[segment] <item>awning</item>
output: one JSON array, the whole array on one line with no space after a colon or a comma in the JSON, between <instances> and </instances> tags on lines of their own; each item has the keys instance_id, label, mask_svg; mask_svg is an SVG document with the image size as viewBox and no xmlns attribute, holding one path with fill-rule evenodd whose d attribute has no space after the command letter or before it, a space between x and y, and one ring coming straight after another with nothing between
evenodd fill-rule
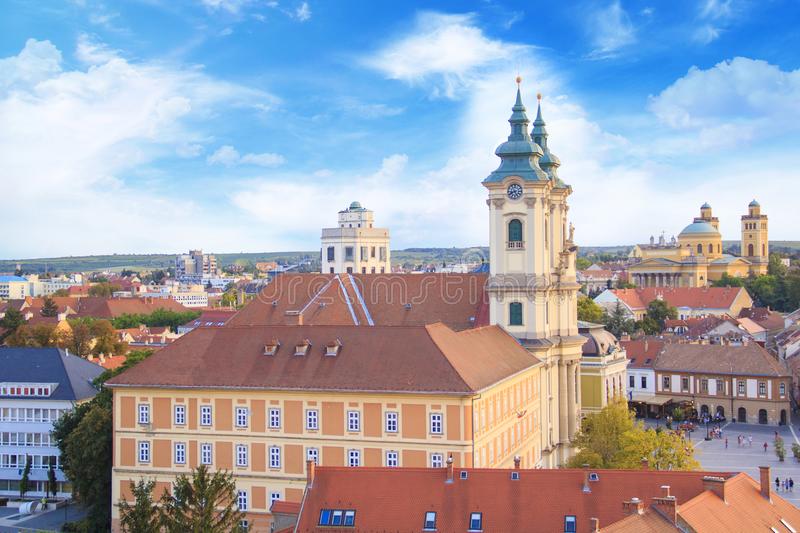
<instances>
[{"instance_id":1,"label":"awning","mask_svg":"<svg viewBox=\"0 0 800 533\"><path fill-rule=\"evenodd\" d=\"M646 393L640 392L629 392L629 401L649 404L652 405L664 405L672 401L672 397L661 396L657 396L653 394Z\"/></svg>"}]
</instances>

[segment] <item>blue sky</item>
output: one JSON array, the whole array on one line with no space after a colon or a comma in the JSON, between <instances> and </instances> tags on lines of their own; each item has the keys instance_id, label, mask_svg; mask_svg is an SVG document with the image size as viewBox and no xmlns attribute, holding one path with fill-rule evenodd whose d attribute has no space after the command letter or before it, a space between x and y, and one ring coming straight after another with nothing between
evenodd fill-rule
<instances>
[{"instance_id":1,"label":"blue sky","mask_svg":"<svg viewBox=\"0 0 800 533\"><path fill-rule=\"evenodd\" d=\"M692 2L616 1L535 3L490 1L421 3L231 0L98 2L93 0L36 2L5 1L0 31L0 175L6 190L5 217L14 227L0 245L1 258L124 252L177 252L194 246L217 252L317 249L320 227L334 225L337 211L356 199L376 211L377 222L392 229L393 247L480 245L488 242L488 219L481 180L498 165L493 150L506 134L517 74L523 75L523 98L531 109L540 90L553 150L562 160L561 177L574 188L570 211L579 244L601 245L645 242L651 234L677 234L707 200L713 205L725 239L739 238L739 217L754 196L770 217L771 239L797 239L800 154L800 4L793 0L756 2L711 0Z\"/></svg>"}]
</instances>

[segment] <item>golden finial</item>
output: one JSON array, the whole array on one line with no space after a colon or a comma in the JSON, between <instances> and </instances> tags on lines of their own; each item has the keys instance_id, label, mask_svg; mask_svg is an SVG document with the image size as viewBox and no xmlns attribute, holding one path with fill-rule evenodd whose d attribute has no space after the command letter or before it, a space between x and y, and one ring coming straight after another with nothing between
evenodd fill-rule
<instances>
[{"instance_id":1,"label":"golden finial","mask_svg":"<svg viewBox=\"0 0 800 533\"><path fill-rule=\"evenodd\" d=\"M537 100L541 101L542 99L542 95L539 91L537 94Z\"/></svg>"},{"instance_id":2,"label":"golden finial","mask_svg":"<svg viewBox=\"0 0 800 533\"><path fill-rule=\"evenodd\" d=\"M522 78L522 77L518 75L516 78L516 82L519 86L521 84Z\"/></svg>"}]
</instances>

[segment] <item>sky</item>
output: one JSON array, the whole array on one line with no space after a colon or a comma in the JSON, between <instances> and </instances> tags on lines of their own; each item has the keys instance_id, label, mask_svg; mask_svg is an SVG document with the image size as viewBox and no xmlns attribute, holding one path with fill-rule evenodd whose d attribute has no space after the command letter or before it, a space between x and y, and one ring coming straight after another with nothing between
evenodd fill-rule
<instances>
[{"instance_id":1,"label":"sky","mask_svg":"<svg viewBox=\"0 0 800 533\"><path fill-rule=\"evenodd\" d=\"M539 91L551 149L561 160L560 177L573 187L569 213L579 246L645 243L651 235L676 235L709 201L725 239L740 239L739 218L754 197L769 216L771 240L797 240L800 185L800 4L797 0L517 2L491 0L423 2L213 0L47 1L4 0L0 22L0 180L4 193L0 259L117 253L174 253L197 247L212 252L318 250L321 227L335 226L337 212L356 200L375 211L376 225L390 228L393 248L488 245L488 212L482 180L499 165L493 150L505 139L518 76L531 119Z\"/></svg>"}]
</instances>

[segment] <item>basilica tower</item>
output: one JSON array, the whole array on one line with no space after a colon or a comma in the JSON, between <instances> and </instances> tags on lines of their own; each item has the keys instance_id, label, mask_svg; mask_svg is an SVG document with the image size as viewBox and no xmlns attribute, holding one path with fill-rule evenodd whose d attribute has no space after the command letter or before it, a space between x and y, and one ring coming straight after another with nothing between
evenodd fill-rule
<instances>
[{"instance_id":1,"label":"basilica tower","mask_svg":"<svg viewBox=\"0 0 800 533\"><path fill-rule=\"evenodd\" d=\"M486 287L490 298L490 322L501 326L517 338L531 353L544 362L541 392L543 401L550 402L543 411L542 429L544 466L553 467L564 463L569 454L569 442L576 434L580 407L580 362L583 337L579 335L577 323L577 295L579 287L575 271L576 249L573 240L573 230L567 219L568 207L566 200L573 190L560 180L557 173L560 162L550 151L545 121L541 118L541 96L532 135L528 129L530 123L518 88L510 120L510 136L495 152L501 161L499 167L482 182L487 189L490 220L490 277Z\"/></svg>"},{"instance_id":2,"label":"basilica tower","mask_svg":"<svg viewBox=\"0 0 800 533\"><path fill-rule=\"evenodd\" d=\"M752 264L751 273L758 274L766 274L769 261L768 220L767 215L761 213L760 205L755 199L748 205L748 214L741 217L741 229L742 233L741 242L741 256L746 258Z\"/></svg>"}]
</instances>

